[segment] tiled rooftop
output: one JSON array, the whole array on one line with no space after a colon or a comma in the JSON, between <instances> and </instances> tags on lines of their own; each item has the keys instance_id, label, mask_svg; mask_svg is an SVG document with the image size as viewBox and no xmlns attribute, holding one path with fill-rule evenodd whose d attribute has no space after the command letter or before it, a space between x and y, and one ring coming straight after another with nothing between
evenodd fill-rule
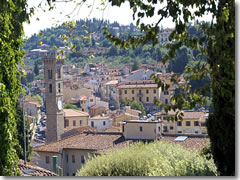
<instances>
[{"instance_id":1,"label":"tiled rooftop","mask_svg":"<svg viewBox=\"0 0 240 180\"><path fill-rule=\"evenodd\" d=\"M182 118L187 119L200 119L198 118L205 119L203 118L207 116L205 115L209 115L207 113L203 112L199 112L195 111L191 112L188 112L184 111L186 112L181 111L184 113L184 117ZM163 115L174 115L176 114L176 110L175 112L171 110L170 112L169 110L167 114L164 112L160 112L153 114L156 116Z\"/></svg>"},{"instance_id":2,"label":"tiled rooftop","mask_svg":"<svg viewBox=\"0 0 240 180\"><path fill-rule=\"evenodd\" d=\"M67 117L77 117L84 116L88 116L90 115L86 112L81 111L73 109L64 109L64 116Z\"/></svg>"},{"instance_id":3,"label":"tiled rooftop","mask_svg":"<svg viewBox=\"0 0 240 180\"><path fill-rule=\"evenodd\" d=\"M84 132L89 130L92 131L96 132L100 131L90 126L82 126L80 127L69 130L65 132L61 135L61 139L63 139L73 136L78 135L84 133Z\"/></svg>"},{"instance_id":4,"label":"tiled rooftop","mask_svg":"<svg viewBox=\"0 0 240 180\"><path fill-rule=\"evenodd\" d=\"M119 89L124 88L156 88L159 86L156 84L124 84L126 85L122 85L118 86Z\"/></svg>"},{"instance_id":5,"label":"tiled rooftop","mask_svg":"<svg viewBox=\"0 0 240 180\"><path fill-rule=\"evenodd\" d=\"M209 138L203 138L193 137L189 137L185 140L183 142L179 141L174 141L176 138L176 136L162 136L160 140L161 141L165 141L176 144L180 144L182 146L191 150L200 150L205 146L210 144L210 142Z\"/></svg>"},{"instance_id":6,"label":"tiled rooftop","mask_svg":"<svg viewBox=\"0 0 240 180\"><path fill-rule=\"evenodd\" d=\"M58 176L58 175L50 171L35 165L28 162L25 165L23 160L20 160L18 164L18 167L20 172L20 176Z\"/></svg>"},{"instance_id":7,"label":"tiled rooftop","mask_svg":"<svg viewBox=\"0 0 240 180\"><path fill-rule=\"evenodd\" d=\"M35 151L54 152L60 152L60 150L64 148L73 149L82 149L89 150L97 152L102 150L105 149L111 148L115 145L113 144L117 142L122 138L122 135L114 134L102 134L88 133L85 133L81 134L74 136L61 140L41 146L32 149Z\"/></svg>"}]
</instances>

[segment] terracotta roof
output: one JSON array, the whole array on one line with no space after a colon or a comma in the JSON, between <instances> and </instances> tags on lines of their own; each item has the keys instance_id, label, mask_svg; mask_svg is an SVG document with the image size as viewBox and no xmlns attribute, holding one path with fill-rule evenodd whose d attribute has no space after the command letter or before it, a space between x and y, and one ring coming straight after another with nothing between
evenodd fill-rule
<instances>
[{"instance_id":1,"label":"terracotta roof","mask_svg":"<svg viewBox=\"0 0 240 180\"><path fill-rule=\"evenodd\" d=\"M118 126L113 126L108 128L107 128L103 131L106 132L122 132L122 127Z\"/></svg>"},{"instance_id":2,"label":"terracotta roof","mask_svg":"<svg viewBox=\"0 0 240 180\"><path fill-rule=\"evenodd\" d=\"M192 111L193 112L185 111L181 111L185 114L184 115L183 119L201 119L202 121L206 120L206 119L208 115L208 114L204 112ZM164 115L171 115L169 116L174 115L176 114L176 110L175 112L171 110L172 111L167 112L169 113L167 114L164 112L159 112L154 114L155 116Z\"/></svg>"},{"instance_id":3,"label":"terracotta roof","mask_svg":"<svg viewBox=\"0 0 240 180\"><path fill-rule=\"evenodd\" d=\"M20 160L18 164L18 167L20 172L20 176L58 176L58 175L50 171L35 165L28 162L25 165L23 160Z\"/></svg>"},{"instance_id":4,"label":"terracotta roof","mask_svg":"<svg viewBox=\"0 0 240 180\"><path fill-rule=\"evenodd\" d=\"M209 138L204 138L192 137L188 137L186 140L182 141L174 141L176 138L176 136L162 136L160 140L161 141L165 141L176 144L179 144L186 148L188 148L192 150L200 150L205 146L209 145L210 143L210 142Z\"/></svg>"},{"instance_id":5,"label":"terracotta roof","mask_svg":"<svg viewBox=\"0 0 240 180\"><path fill-rule=\"evenodd\" d=\"M118 83L118 80L113 80L106 82L106 85L114 85Z\"/></svg>"},{"instance_id":6,"label":"terracotta roof","mask_svg":"<svg viewBox=\"0 0 240 180\"><path fill-rule=\"evenodd\" d=\"M98 130L97 129L90 126L83 126L69 130L65 132L61 135L61 139L65 139L65 138L80 134L81 134L89 130L92 131L96 132L100 131Z\"/></svg>"},{"instance_id":7,"label":"terracotta roof","mask_svg":"<svg viewBox=\"0 0 240 180\"><path fill-rule=\"evenodd\" d=\"M123 116L128 116L138 118L140 117L133 115L129 113L124 112L126 113L122 113L120 114L115 116L115 118Z\"/></svg>"},{"instance_id":8,"label":"terracotta roof","mask_svg":"<svg viewBox=\"0 0 240 180\"><path fill-rule=\"evenodd\" d=\"M110 148L114 146L122 136L123 135L115 134L102 134L88 133L85 133L67 138L41 146L32 149L37 152L60 152L63 148L70 149L80 149L89 150L97 152L101 150Z\"/></svg>"},{"instance_id":9,"label":"terracotta roof","mask_svg":"<svg viewBox=\"0 0 240 180\"><path fill-rule=\"evenodd\" d=\"M84 116L88 116L90 115L86 112L81 111L73 109L64 109L64 117L77 117Z\"/></svg>"},{"instance_id":10,"label":"terracotta roof","mask_svg":"<svg viewBox=\"0 0 240 180\"><path fill-rule=\"evenodd\" d=\"M123 85L119 85L118 88L158 88L158 85L156 84L127 84Z\"/></svg>"},{"instance_id":11,"label":"terracotta roof","mask_svg":"<svg viewBox=\"0 0 240 180\"><path fill-rule=\"evenodd\" d=\"M98 116L96 116L89 118L89 122L91 120L103 120L110 119L110 117L106 115L107 116L96 115Z\"/></svg>"}]
</instances>

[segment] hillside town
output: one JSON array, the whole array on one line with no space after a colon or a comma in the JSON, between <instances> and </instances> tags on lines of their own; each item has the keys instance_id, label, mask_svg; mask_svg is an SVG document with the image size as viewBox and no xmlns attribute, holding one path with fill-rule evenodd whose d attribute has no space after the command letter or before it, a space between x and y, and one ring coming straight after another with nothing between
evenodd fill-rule
<instances>
[{"instance_id":1,"label":"hillside town","mask_svg":"<svg viewBox=\"0 0 240 180\"><path fill-rule=\"evenodd\" d=\"M30 128L33 132L32 139L33 154L31 160L33 164L59 175L68 176L75 176L77 171L81 168L89 157L105 152L114 151L130 145L136 141L166 141L184 146L193 149L200 149L209 144L205 121L208 116L208 111L202 107L197 110L191 110L181 111L185 114L183 120L172 121L168 118L174 117L176 112L172 111L166 112L154 103L154 99L161 101L164 105L172 103L171 98L174 94L175 89L186 83L182 75L177 83L170 80L173 73L166 73L168 63L164 64L160 62L153 66L142 64L139 69L133 71L131 65L126 65L114 68L110 67L106 64L86 63L84 67L80 68L76 68L74 64L64 65L64 54L57 52L48 52L47 45L42 45L45 50L40 52L44 65L44 69L40 69L40 73L44 74L44 80L33 80L31 93L38 94L42 98L36 97L26 97L24 101L24 109ZM168 91L162 91L151 77L152 74L159 78L170 85ZM144 108L144 112L133 107L125 102L135 102L133 101L141 102ZM31 73L31 69L26 67L27 73ZM156 68L161 69L161 72L157 72Z\"/></svg>"}]
</instances>

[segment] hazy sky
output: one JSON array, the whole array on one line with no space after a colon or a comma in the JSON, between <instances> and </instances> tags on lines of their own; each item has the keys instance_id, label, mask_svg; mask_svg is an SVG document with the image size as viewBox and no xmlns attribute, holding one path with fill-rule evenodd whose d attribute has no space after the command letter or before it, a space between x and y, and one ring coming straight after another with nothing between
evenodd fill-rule
<instances>
[{"instance_id":1,"label":"hazy sky","mask_svg":"<svg viewBox=\"0 0 240 180\"><path fill-rule=\"evenodd\" d=\"M75 6L73 3L57 3L56 7L58 7L52 11L48 11L46 6L45 5L46 12L44 12L39 7L31 19L31 23L29 24L24 24L24 28L25 34L28 37L35 33L39 33L39 31L56 25L56 24L60 24L68 20L74 19L76 20L88 18L93 18L93 17L101 19L103 18L112 22L116 21L124 25L131 24L129 23L133 22L132 16L132 12L129 7L129 5L130 4L126 3L120 7L122 8L117 7L113 7L109 4L105 10L103 11L98 10L95 8L100 6L96 3L95 4L92 2L95 0L88 0L89 4L90 4L94 4L92 11L91 10L92 8L87 8L87 4L83 5L80 9L76 9L70 16L70 19L65 16L70 13L71 13ZM174 27L174 25L171 21L170 19L167 19L163 21L162 25L165 27ZM35 7L43 0L30 0L28 1L29 7L35 6ZM151 23L152 21L150 20L146 20L145 18L145 22ZM35 19L37 18L41 19L38 21ZM153 21L155 20L156 22L156 18L153 18ZM97 0L97 2L101 1Z\"/></svg>"}]
</instances>

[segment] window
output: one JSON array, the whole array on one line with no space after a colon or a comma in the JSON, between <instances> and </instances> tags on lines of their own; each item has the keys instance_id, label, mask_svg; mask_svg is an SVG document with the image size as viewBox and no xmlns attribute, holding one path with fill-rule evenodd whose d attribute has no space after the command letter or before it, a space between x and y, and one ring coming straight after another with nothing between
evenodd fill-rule
<instances>
[{"instance_id":1,"label":"window","mask_svg":"<svg viewBox=\"0 0 240 180\"><path fill-rule=\"evenodd\" d=\"M52 70L48 70L48 79L52 79Z\"/></svg>"},{"instance_id":2,"label":"window","mask_svg":"<svg viewBox=\"0 0 240 180\"><path fill-rule=\"evenodd\" d=\"M142 99L143 98L139 97L139 101L142 101Z\"/></svg>"},{"instance_id":3,"label":"window","mask_svg":"<svg viewBox=\"0 0 240 180\"><path fill-rule=\"evenodd\" d=\"M139 90L139 94L141 94L141 90Z\"/></svg>"},{"instance_id":4,"label":"window","mask_svg":"<svg viewBox=\"0 0 240 180\"><path fill-rule=\"evenodd\" d=\"M182 126L182 122L180 121L178 121L177 124L177 126Z\"/></svg>"},{"instance_id":5,"label":"window","mask_svg":"<svg viewBox=\"0 0 240 180\"><path fill-rule=\"evenodd\" d=\"M133 96L132 98L133 102L135 99Z\"/></svg>"},{"instance_id":6,"label":"window","mask_svg":"<svg viewBox=\"0 0 240 180\"><path fill-rule=\"evenodd\" d=\"M81 163L84 164L85 164L85 158L82 154L81 159Z\"/></svg>"},{"instance_id":7,"label":"window","mask_svg":"<svg viewBox=\"0 0 240 180\"><path fill-rule=\"evenodd\" d=\"M105 120L104 122L103 120L103 126L107 125L106 124Z\"/></svg>"},{"instance_id":8,"label":"window","mask_svg":"<svg viewBox=\"0 0 240 180\"><path fill-rule=\"evenodd\" d=\"M80 120L80 127L82 124L82 120Z\"/></svg>"},{"instance_id":9,"label":"window","mask_svg":"<svg viewBox=\"0 0 240 180\"><path fill-rule=\"evenodd\" d=\"M186 126L191 126L191 122L190 121L186 121Z\"/></svg>"},{"instance_id":10,"label":"window","mask_svg":"<svg viewBox=\"0 0 240 180\"><path fill-rule=\"evenodd\" d=\"M93 102L93 99L90 99L90 102Z\"/></svg>"},{"instance_id":11,"label":"window","mask_svg":"<svg viewBox=\"0 0 240 180\"><path fill-rule=\"evenodd\" d=\"M46 164L49 164L50 162L50 157L48 156L45 157Z\"/></svg>"},{"instance_id":12,"label":"window","mask_svg":"<svg viewBox=\"0 0 240 180\"><path fill-rule=\"evenodd\" d=\"M94 121L91 121L91 127L94 127Z\"/></svg>"},{"instance_id":13,"label":"window","mask_svg":"<svg viewBox=\"0 0 240 180\"><path fill-rule=\"evenodd\" d=\"M76 126L76 120L73 120L73 126Z\"/></svg>"},{"instance_id":14,"label":"window","mask_svg":"<svg viewBox=\"0 0 240 180\"><path fill-rule=\"evenodd\" d=\"M159 125L158 130L160 133L160 127Z\"/></svg>"},{"instance_id":15,"label":"window","mask_svg":"<svg viewBox=\"0 0 240 180\"><path fill-rule=\"evenodd\" d=\"M123 91L126 93L124 94L127 94L127 90Z\"/></svg>"},{"instance_id":16,"label":"window","mask_svg":"<svg viewBox=\"0 0 240 180\"><path fill-rule=\"evenodd\" d=\"M168 132L168 127L166 126L163 127L163 132Z\"/></svg>"},{"instance_id":17,"label":"window","mask_svg":"<svg viewBox=\"0 0 240 180\"><path fill-rule=\"evenodd\" d=\"M64 128L68 127L69 125L69 120L67 118L64 122Z\"/></svg>"},{"instance_id":18,"label":"window","mask_svg":"<svg viewBox=\"0 0 240 180\"><path fill-rule=\"evenodd\" d=\"M146 101L149 102L149 97L146 97Z\"/></svg>"},{"instance_id":19,"label":"window","mask_svg":"<svg viewBox=\"0 0 240 180\"><path fill-rule=\"evenodd\" d=\"M61 78L61 71L60 66L57 70L58 78Z\"/></svg>"},{"instance_id":20,"label":"window","mask_svg":"<svg viewBox=\"0 0 240 180\"><path fill-rule=\"evenodd\" d=\"M143 130L142 126L141 125L139 130L140 130L141 133Z\"/></svg>"},{"instance_id":21,"label":"window","mask_svg":"<svg viewBox=\"0 0 240 180\"><path fill-rule=\"evenodd\" d=\"M182 133L182 131L177 131L178 133Z\"/></svg>"},{"instance_id":22,"label":"window","mask_svg":"<svg viewBox=\"0 0 240 180\"><path fill-rule=\"evenodd\" d=\"M174 128L172 124L170 127L170 130L173 130Z\"/></svg>"},{"instance_id":23,"label":"window","mask_svg":"<svg viewBox=\"0 0 240 180\"><path fill-rule=\"evenodd\" d=\"M201 126L206 126L206 123L201 123Z\"/></svg>"},{"instance_id":24,"label":"window","mask_svg":"<svg viewBox=\"0 0 240 180\"><path fill-rule=\"evenodd\" d=\"M122 91L120 89L119 91L119 95L122 95Z\"/></svg>"},{"instance_id":25,"label":"window","mask_svg":"<svg viewBox=\"0 0 240 180\"><path fill-rule=\"evenodd\" d=\"M72 155L72 163L75 163L75 155Z\"/></svg>"},{"instance_id":26,"label":"window","mask_svg":"<svg viewBox=\"0 0 240 180\"><path fill-rule=\"evenodd\" d=\"M163 120L166 120L166 117L164 115Z\"/></svg>"},{"instance_id":27,"label":"window","mask_svg":"<svg viewBox=\"0 0 240 180\"><path fill-rule=\"evenodd\" d=\"M132 90L132 94L134 94L134 90Z\"/></svg>"},{"instance_id":28,"label":"window","mask_svg":"<svg viewBox=\"0 0 240 180\"><path fill-rule=\"evenodd\" d=\"M168 99L165 99L165 104L168 104Z\"/></svg>"},{"instance_id":29,"label":"window","mask_svg":"<svg viewBox=\"0 0 240 180\"><path fill-rule=\"evenodd\" d=\"M68 164L68 153L66 156L66 161Z\"/></svg>"},{"instance_id":30,"label":"window","mask_svg":"<svg viewBox=\"0 0 240 180\"><path fill-rule=\"evenodd\" d=\"M199 121L194 121L194 126L199 126Z\"/></svg>"},{"instance_id":31,"label":"window","mask_svg":"<svg viewBox=\"0 0 240 180\"><path fill-rule=\"evenodd\" d=\"M58 91L60 94L61 90L61 85L62 84L58 83Z\"/></svg>"},{"instance_id":32,"label":"window","mask_svg":"<svg viewBox=\"0 0 240 180\"><path fill-rule=\"evenodd\" d=\"M149 90L146 90L146 94L149 94Z\"/></svg>"},{"instance_id":33,"label":"window","mask_svg":"<svg viewBox=\"0 0 240 180\"><path fill-rule=\"evenodd\" d=\"M156 89L154 89L154 94L156 94Z\"/></svg>"},{"instance_id":34,"label":"window","mask_svg":"<svg viewBox=\"0 0 240 180\"><path fill-rule=\"evenodd\" d=\"M168 95L170 93L168 91L164 91L164 95Z\"/></svg>"},{"instance_id":35,"label":"window","mask_svg":"<svg viewBox=\"0 0 240 180\"><path fill-rule=\"evenodd\" d=\"M52 93L52 84L49 84L49 93Z\"/></svg>"}]
</instances>

